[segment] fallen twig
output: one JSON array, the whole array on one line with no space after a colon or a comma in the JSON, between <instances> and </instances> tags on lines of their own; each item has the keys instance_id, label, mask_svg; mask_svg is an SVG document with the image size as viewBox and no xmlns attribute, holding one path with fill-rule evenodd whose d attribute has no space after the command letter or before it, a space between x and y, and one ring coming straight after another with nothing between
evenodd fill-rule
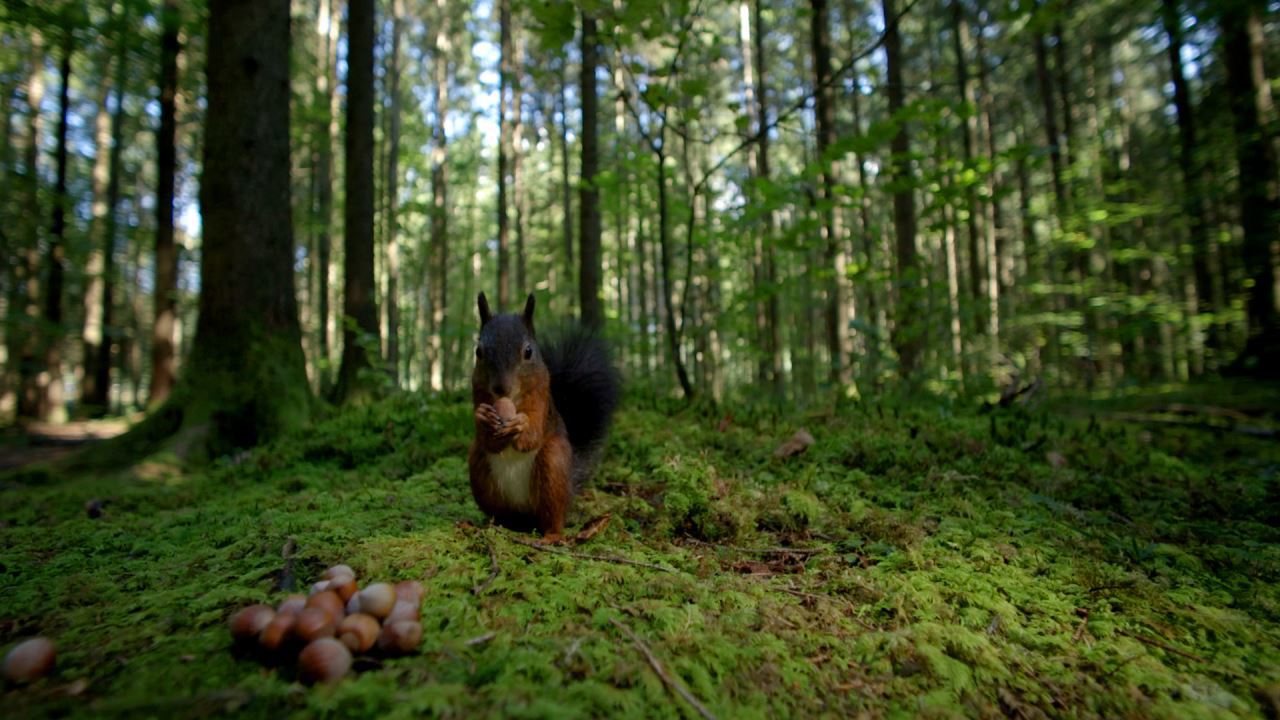
<instances>
[{"instance_id":1,"label":"fallen twig","mask_svg":"<svg viewBox=\"0 0 1280 720\"><path fill-rule=\"evenodd\" d=\"M284 562L275 582L273 590L291 592L296 588L296 578L293 570L294 558L296 554L297 546L294 537L289 537L284 544L281 551L281 556Z\"/></svg>"},{"instance_id":2,"label":"fallen twig","mask_svg":"<svg viewBox=\"0 0 1280 720\"><path fill-rule=\"evenodd\" d=\"M480 595L491 585L498 576L500 572L500 567L497 560L495 547L486 533L485 540L488 547L489 555L491 563L491 571L487 578L482 582L474 586L471 590L473 595Z\"/></svg>"},{"instance_id":3,"label":"fallen twig","mask_svg":"<svg viewBox=\"0 0 1280 720\"><path fill-rule=\"evenodd\" d=\"M464 646L474 646L484 644L490 641L496 637L496 632L490 632L464 641Z\"/></svg>"},{"instance_id":4,"label":"fallen twig","mask_svg":"<svg viewBox=\"0 0 1280 720\"><path fill-rule=\"evenodd\" d=\"M626 626L615 618L610 618L610 622L625 634L644 655L652 668L666 686L684 700L704 718L708 720L715 720L715 716L675 678L668 674L659 660L645 643Z\"/></svg>"},{"instance_id":5,"label":"fallen twig","mask_svg":"<svg viewBox=\"0 0 1280 720\"><path fill-rule=\"evenodd\" d=\"M787 587L777 588L784 592L795 596L817 600L837 601L843 604L852 612L857 608L849 601L829 595L819 594L802 591ZM854 613L850 612L848 616L864 628L871 631L878 631L878 628L863 620Z\"/></svg>"},{"instance_id":6,"label":"fallen twig","mask_svg":"<svg viewBox=\"0 0 1280 720\"><path fill-rule=\"evenodd\" d=\"M1136 640L1143 643L1201 663L1208 663L1207 660L1191 653L1171 646L1156 639L1147 636L1122 629L1117 629L1117 633Z\"/></svg>"},{"instance_id":7,"label":"fallen twig","mask_svg":"<svg viewBox=\"0 0 1280 720\"><path fill-rule=\"evenodd\" d=\"M779 554L810 555L825 552L828 548L789 548L783 547L761 548L753 548L713 543L690 538L689 542L695 545L718 548L742 553L755 554Z\"/></svg>"},{"instance_id":8,"label":"fallen twig","mask_svg":"<svg viewBox=\"0 0 1280 720\"><path fill-rule=\"evenodd\" d=\"M510 535L506 537L511 541L540 551L582 559L616 563L640 567L667 572L674 573L679 571L669 567L632 560L618 556L578 553L539 543Z\"/></svg>"}]
</instances>

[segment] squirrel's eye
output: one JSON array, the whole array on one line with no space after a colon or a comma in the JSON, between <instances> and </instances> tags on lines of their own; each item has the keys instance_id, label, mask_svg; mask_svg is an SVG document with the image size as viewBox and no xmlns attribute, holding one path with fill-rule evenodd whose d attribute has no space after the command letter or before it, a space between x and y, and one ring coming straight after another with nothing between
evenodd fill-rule
<instances>
[{"instance_id":1,"label":"squirrel's eye","mask_svg":"<svg viewBox=\"0 0 1280 720\"><path fill-rule=\"evenodd\" d=\"M475 355L477 359L481 359L483 356L483 348L477 345L475 349Z\"/></svg>"},{"instance_id":2,"label":"squirrel's eye","mask_svg":"<svg viewBox=\"0 0 1280 720\"><path fill-rule=\"evenodd\" d=\"M523 356L525 360L531 360L533 356L533 349L531 344L526 343L523 350Z\"/></svg>"}]
</instances>

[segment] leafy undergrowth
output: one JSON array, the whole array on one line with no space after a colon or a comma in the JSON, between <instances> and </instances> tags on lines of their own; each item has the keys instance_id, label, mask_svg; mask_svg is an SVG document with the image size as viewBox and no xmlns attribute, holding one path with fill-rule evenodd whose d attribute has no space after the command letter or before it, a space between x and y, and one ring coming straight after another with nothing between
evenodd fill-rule
<instances>
[{"instance_id":1,"label":"leafy undergrowth","mask_svg":"<svg viewBox=\"0 0 1280 720\"><path fill-rule=\"evenodd\" d=\"M188 717L234 711L251 716L410 717L695 717L693 709L664 686L627 630L719 718L838 716L1231 717L1273 714L1280 681L1280 442L1203 424L1149 424L1092 413L1099 408L962 410L942 404L862 404L784 422L631 409L620 415L604 465L575 508L571 526L608 512L613 521L601 534L561 555L515 543L522 536L484 525L465 481L470 408L408 396L342 414L280 442L189 475L154 462L121 474L65 478L35 472L12 476L0 490L0 645L41 632L60 645L58 671L33 686L3 690L5 713ZM417 656L382 661L332 687L305 687L281 671L233 655L225 621L236 607L281 597L282 547L296 545L291 571L302 585L336 562L348 562L364 579L419 579L426 585L424 650ZM771 452L803 424L817 440L803 455L777 460ZM103 500L103 517L88 518L85 502ZM583 555L630 559L633 565Z\"/></svg>"}]
</instances>

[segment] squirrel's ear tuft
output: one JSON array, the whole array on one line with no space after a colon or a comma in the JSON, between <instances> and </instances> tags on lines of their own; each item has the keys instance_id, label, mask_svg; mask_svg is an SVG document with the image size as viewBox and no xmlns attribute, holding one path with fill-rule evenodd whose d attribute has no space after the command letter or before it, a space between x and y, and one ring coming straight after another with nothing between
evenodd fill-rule
<instances>
[{"instance_id":1,"label":"squirrel's ear tuft","mask_svg":"<svg viewBox=\"0 0 1280 720\"><path fill-rule=\"evenodd\" d=\"M482 327L492 319L492 315L484 293L480 292L477 300L480 319Z\"/></svg>"},{"instance_id":2,"label":"squirrel's ear tuft","mask_svg":"<svg viewBox=\"0 0 1280 720\"><path fill-rule=\"evenodd\" d=\"M534 326L533 321L535 306L536 303L534 294L530 293L527 298L523 314L523 319L524 323L529 330L532 331Z\"/></svg>"}]
</instances>

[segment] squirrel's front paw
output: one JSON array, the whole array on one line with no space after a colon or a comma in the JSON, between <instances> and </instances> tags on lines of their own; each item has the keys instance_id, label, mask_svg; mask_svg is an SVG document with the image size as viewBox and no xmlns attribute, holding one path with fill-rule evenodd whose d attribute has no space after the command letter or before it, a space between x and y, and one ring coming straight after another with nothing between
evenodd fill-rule
<instances>
[{"instance_id":1,"label":"squirrel's front paw","mask_svg":"<svg viewBox=\"0 0 1280 720\"><path fill-rule=\"evenodd\" d=\"M503 420L492 405L482 403L475 406L475 418L477 422L484 426L488 427L495 432L500 432L504 425Z\"/></svg>"},{"instance_id":2,"label":"squirrel's front paw","mask_svg":"<svg viewBox=\"0 0 1280 720\"><path fill-rule=\"evenodd\" d=\"M517 436L526 429L528 418L526 414L519 413L514 416L504 421L501 427L495 429L495 434L499 437L513 437Z\"/></svg>"}]
</instances>

